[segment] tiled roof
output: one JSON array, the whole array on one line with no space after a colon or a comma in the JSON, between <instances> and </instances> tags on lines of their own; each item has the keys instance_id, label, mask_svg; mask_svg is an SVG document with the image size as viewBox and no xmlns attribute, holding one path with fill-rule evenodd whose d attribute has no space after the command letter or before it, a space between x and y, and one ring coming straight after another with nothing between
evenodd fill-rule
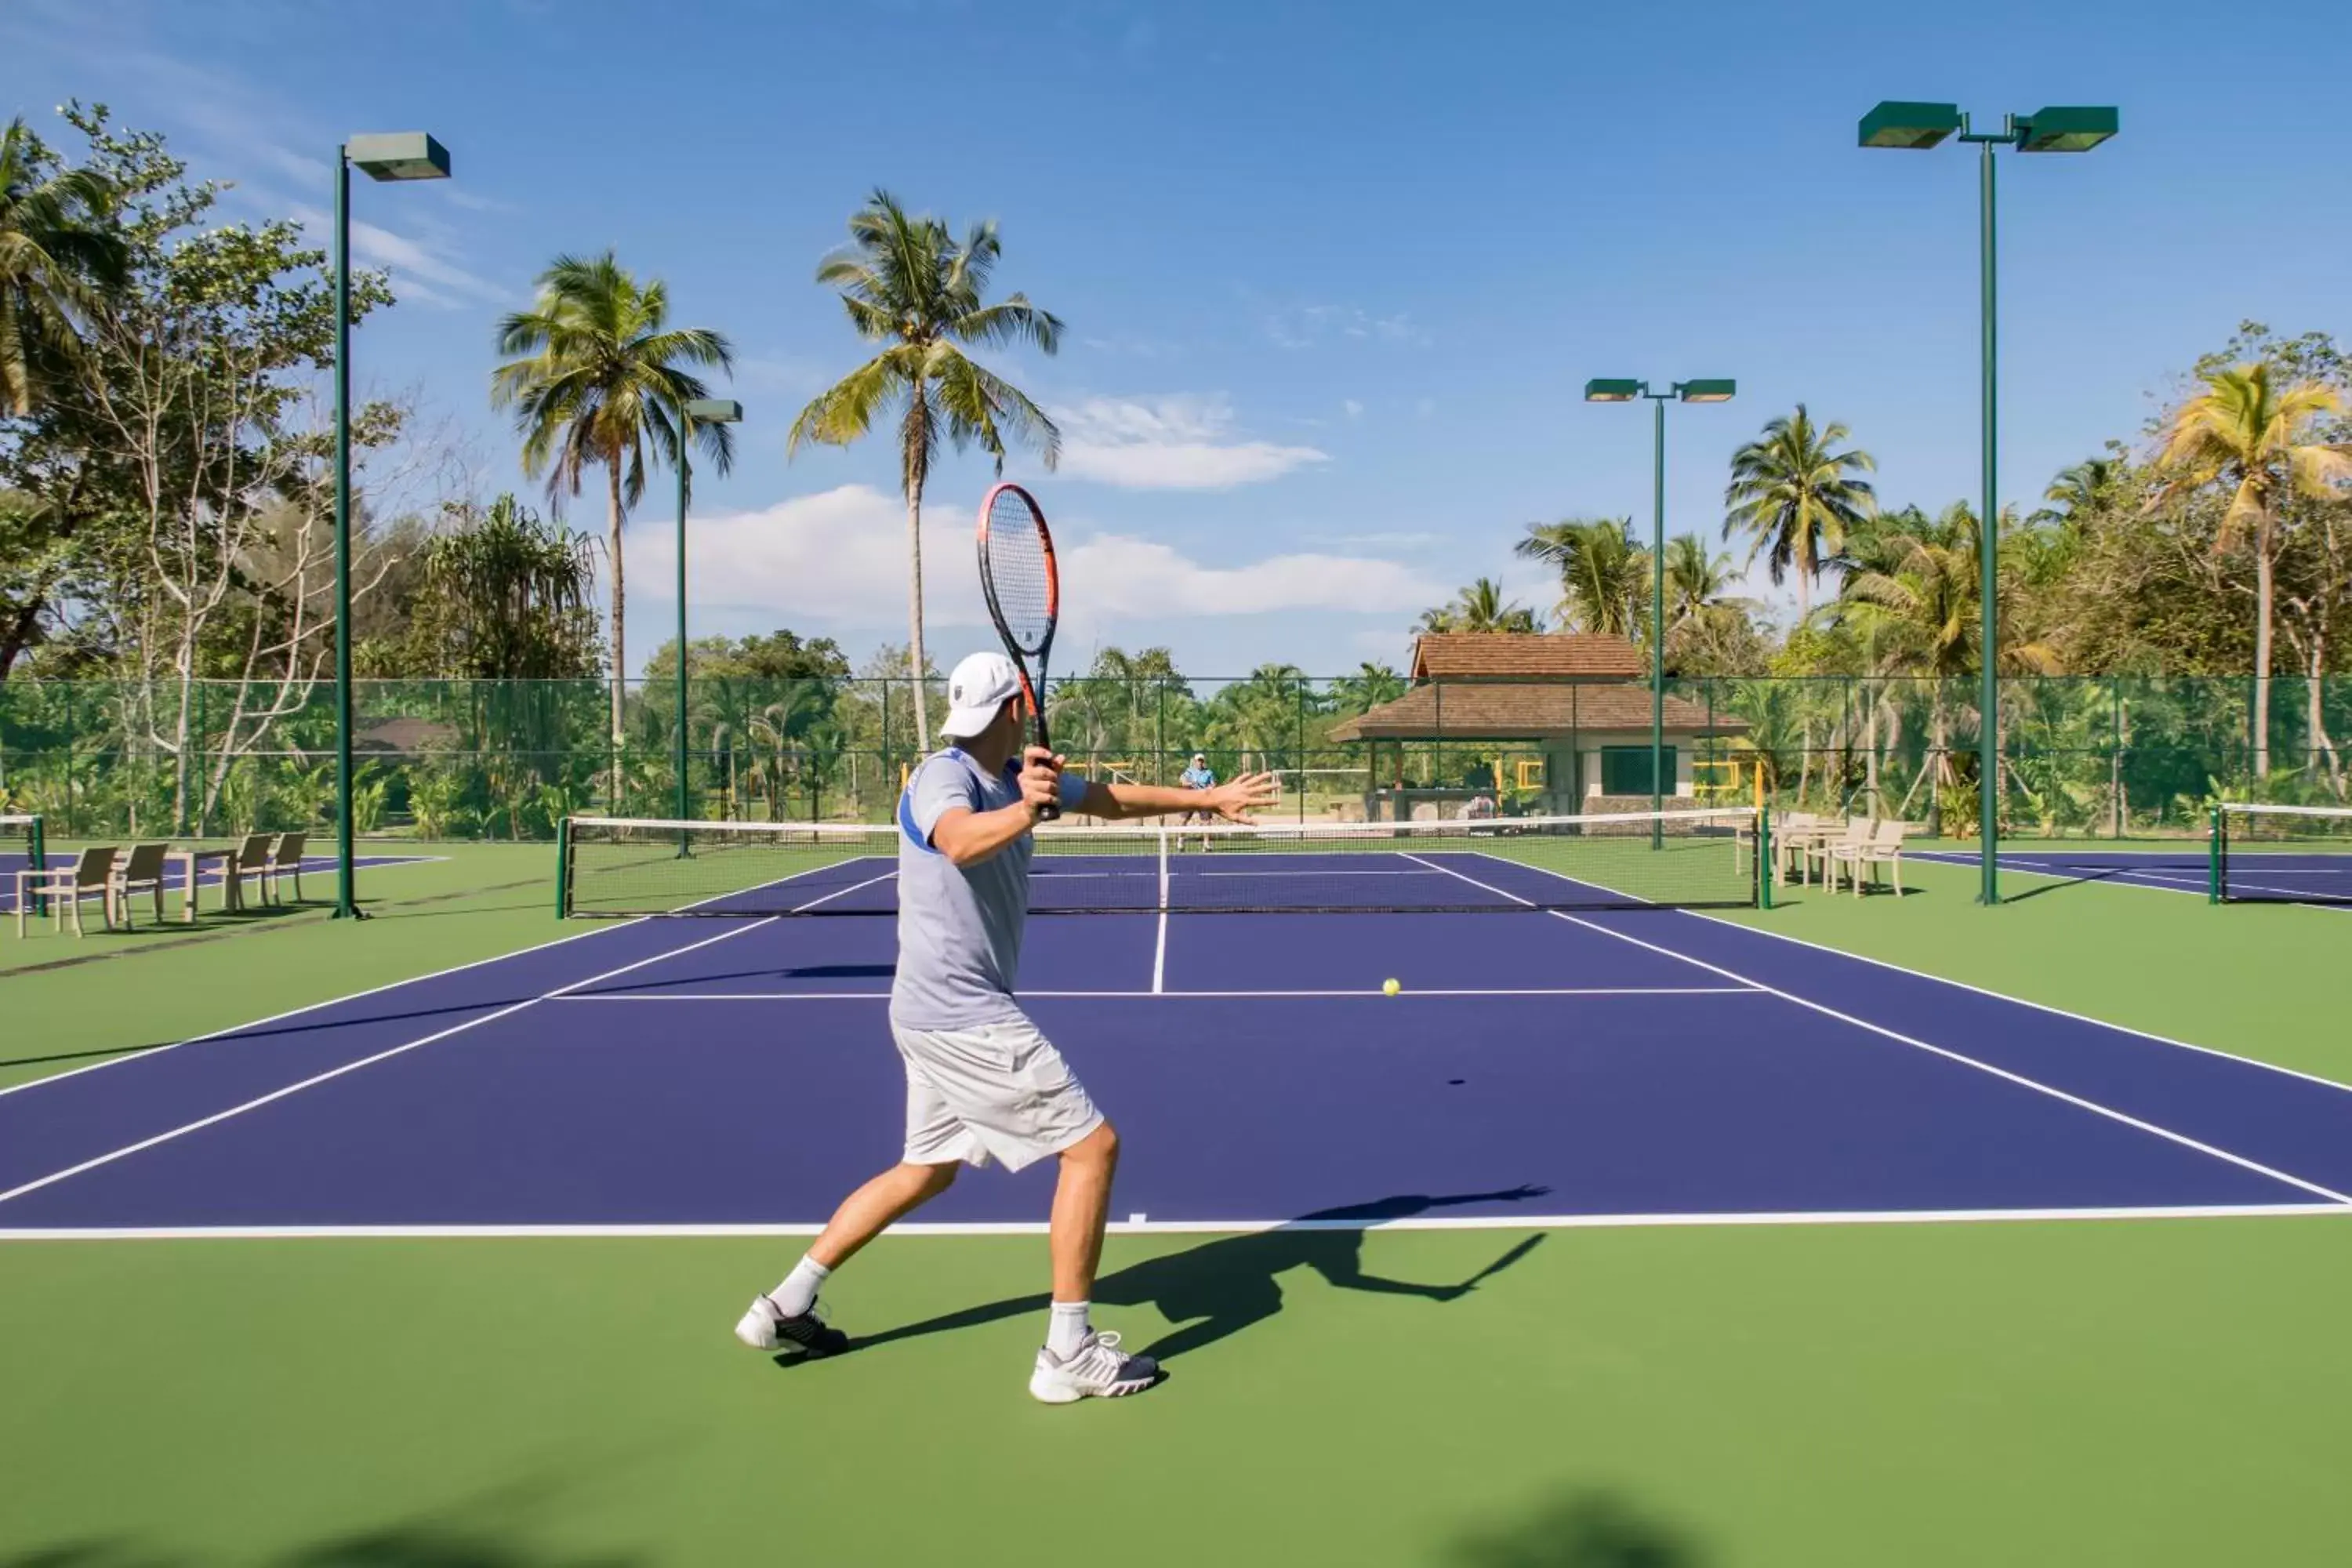
<instances>
[{"instance_id":1,"label":"tiled roof","mask_svg":"<svg viewBox=\"0 0 2352 1568\"><path fill-rule=\"evenodd\" d=\"M1367 739L1528 739L1569 735L1580 731L1647 731L1651 721L1651 693L1643 684L1516 683L1472 681L1416 686L1401 698L1333 727L1330 737L1339 742ZM1706 707L1670 694L1664 704L1664 728L1669 734L1735 733L1746 730L1746 722L1725 710L1710 715Z\"/></svg>"},{"instance_id":2,"label":"tiled roof","mask_svg":"<svg viewBox=\"0 0 2352 1568\"><path fill-rule=\"evenodd\" d=\"M1646 672L1643 656L1627 637L1603 634L1432 633L1421 636L1415 645L1412 670L1414 679L1635 679Z\"/></svg>"}]
</instances>

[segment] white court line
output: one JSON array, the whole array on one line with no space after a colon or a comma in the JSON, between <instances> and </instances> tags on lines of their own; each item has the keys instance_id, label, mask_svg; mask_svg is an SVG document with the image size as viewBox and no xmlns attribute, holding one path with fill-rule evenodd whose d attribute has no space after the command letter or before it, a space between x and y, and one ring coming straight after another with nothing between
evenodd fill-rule
<instances>
[{"instance_id":1,"label":"white court line","mask_svg":"<svg viewBox=\"0 0 2352 1568\"><path fill-rule=\"evenodd\" d=\"M0 1088L0 1098L56 1084L85 1074L146 1059L163 1052L252 1030L349 1002L435 981L478 968L520 959L575 942L611 935L656 918L639 916L592 927L539 943L362 989L212 1031L133 1051L87 1065ZM814 868L810 871L797 872L761 886L778 886L825 868ZM446 861L446 857L422 858Z\"/></svg>"},{"instance_id":2,"label":"white court line","mask_svg":"<svg viewBox=\"0 0 2352 1568\"><path fill-rule=\"evenodd\" d=\"M2155 867L2081 865L2061 868L2045 862L2016 860L1997 856L1998 868L2010 874L2036 876L2053 880L2126 887L2206 898L2210 898L2210 881L2206 873ZM2251 882L2232 874L2230 885L2252 890L2281 895L2285 900L2304 903L2305 907L2342 913L2347 906L2307 901L2310 889L2263 882ZM1975 867L1979 858L1959 851L1915 851L1916 858L1937 865ZM2332 869L2283 870L2265 868L2260 873L2266 877L2307 876L2338 879L2345 874Z\"/></svg>"},{"instance_id":3,"label":"white court line","mask_svg":"<svg viewBox=\"0 0 2352 1568\"><path fill-rule=\"evenodd\" d=\"M1937 1046L1811 999L1758 982L1720 965L1641 939L1561 910L1547 910L1540 911L1564 921L1733 980L1743 981L1801 1007L2000 1079L2347 1206L2352 1206L2352 1196L2145 1120L1947 1047ZM1524 904L1530 901L1457 872L1465 880Z\"/></svg>"},{"instance_id":4,"label":"white court line","mask_svg":"<svg viewBox=\"0 0 2352 1568\"><path fill-rule=\"evenodd\" d=\"M1411 988L1391 998L1377 988L1238 990L1021 990L1020 999L1255 999L1356 998L1399 1002L1415 998L1471 998L1519 996L1649 996L1768 994L1762 987L1746 984L1727 986L1648 986L1528 988ZM890 994L884 991L795 992L636 992L570 994L546 999L586 1003L887 1001Z\"/></svg>"},{"instance_id":5,"label":"white court line","mask_svg":"<svg viewBox=\"0 0 2352 1568\"><path fill-rule=\"evenodd\" d=\"M1281 1231L1513 1231L1671 1227L1721 1228L1793 1226L2347 1216L2352 1210L2336 1204L2284 1204L1984 1209L1517 1215L1375 1219L1223 1219L1108 1222L1108 1232L1122 1235L1244 1234ZM814 1237L824 1228L817 1223L544 1224L0 1228L0 1243L340 1239L675 1239ZM888 1227L891 1237L1039 1237L1049 1233L1047 1222L903 1222Z\"/></svg>"},{"instance_id":6,"label":"white court line","mask_svg":"<svg viewBox=\"0 0 2352 1568\"><path fill-rule=\"evenodd\" d=\"M752 920L682 947L668 950L507 1005L482 1016L335 1068L168 1131L109 1152L0 1193L1 1204L211 1126L355 1071L509 1016L585 985L604 981L721 942L775 923L782 916ZM799 908L805 909L885 879L877 877L865 883L838 889Z\"/></svg>"},{"instance_id":7,"label":"white court line","mask_svg":"<svg viewBox=\"0 0 2352 1568\"><path fill-rule=\"evenodd\" d=\"M0 1192L1 1204L218 1123L345 1075L514 1014L563 993L561 989L513 1003L489 1013L310 1077L213 1114ZM606 979L756 930L777 917L730 929L684 948L660 953L573 984L583 984Z\"/></svg>"},{"instance_id":8,"label":"white court line","mask_svg":"<svg viewBox=\"0 0 2352 1568\"><path fill-rule=\"evenodd\" d=\"M2192 1043L2018 995L1759 926L1753 926L1694 910L1677 911L1734 929L1833 955L2062 1017L2148 1042L2254 1068L2344 1093L2352 1093L2352 1084L2221 1048Z\"/></svg>"},{"instance_id":9,"label":"white court line","mask_svg":"<svg viewBox=\"0 0 2352 1568\"><path fill-rule=\"evenodd\" d=\"M1170 911L1164 900L1157 916L1157 927L1152 970L1151 991L1155 994L1162 993L1164 985L1167 941L1170 921Z\"/></svg>"}]
</instances>

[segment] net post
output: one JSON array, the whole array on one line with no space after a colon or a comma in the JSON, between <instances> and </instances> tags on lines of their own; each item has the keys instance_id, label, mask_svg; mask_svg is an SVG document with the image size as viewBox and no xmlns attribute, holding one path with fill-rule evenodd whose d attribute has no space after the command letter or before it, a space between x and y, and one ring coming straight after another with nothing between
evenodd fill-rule
<instances>
[{"instance_id":1,"label":"net post","mask_svg":"<svg viewBox=\"0 0 2352 1568\"><path fill-rule=\"evenodd\" d=\"M557 838L558 864L555 895L556 915L560 921L569 917L572 857L572 819L567 816L559 819Z\"/></svg>"},{"instance_id":2,"label":"net post","mask_svg":"<svg viewBox=\"0 0 2352 1568\"><path fill-rule=\"evenodd\" d=\"M1751 868L1756 879L1757 904L1759 909L1769 910L1773 908L1772 879L1769 870L1774 852L1771 841L1770 813L1759 805L1757 813L1755 839L1756 852L1754 864Z\"/></svg>"},{"instance_id":3,"label":"net post","mask_svg":"<svg viewBox=\"0 0 2352 1568\"><path fill-rule=\"evenodd\" d=\"M2224 807L2217 802L2210 809L2209 833L2209 904L2219 905L2224 901L2226 877L2226 848Z\"/></svg>"}]
</instances>

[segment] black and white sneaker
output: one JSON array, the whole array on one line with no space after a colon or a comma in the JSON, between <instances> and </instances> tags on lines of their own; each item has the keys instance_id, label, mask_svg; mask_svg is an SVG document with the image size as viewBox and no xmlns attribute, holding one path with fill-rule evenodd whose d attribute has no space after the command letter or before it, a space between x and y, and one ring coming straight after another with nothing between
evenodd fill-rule
<instances>
[{"instance_id":1,"label":"black and white sneaker","mask_svg":"<svg viewBox=\"0 0 2352 1568\"><path fill-rule=\"evenodd\" d=\"M824 1322L815 1308L796 1316L787 1316L769 1296L757 1296L734 1329L739 1341L751 1349L768 1352L797 1348L812 1358L838 1354L849 1349L848 1335Z\"/></svg>"},{"instance_id":2,"label":"black and white sneaker","mask_svg":"<svg viewBox=\"0 0 2352 1568\"><path fill-rule=\"evenodd\" d=\"M1066 1404L1090 1397L1119 1397L1149 1388L1159 1379L1160 1368L1150 1357L1119 1351L1120 1337L1116 1331L1094 1331L1068 1358L1056 1357L1049 1349L1040 1348L1028 1388L1033 1396L1045 1403Z\"/></svg>"}]
</instances>

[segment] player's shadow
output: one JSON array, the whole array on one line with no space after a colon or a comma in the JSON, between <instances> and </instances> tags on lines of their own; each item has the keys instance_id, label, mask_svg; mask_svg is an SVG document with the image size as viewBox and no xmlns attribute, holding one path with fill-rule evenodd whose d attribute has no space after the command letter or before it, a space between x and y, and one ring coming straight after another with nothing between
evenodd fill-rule
<instances>
[{"instance_id":1,"label":"player's shadow","mask_svg":"<svg viewBox=\"0 0 2352 1568\"><path fill-rule=\"evenodd\" d=\"M1407 1194L1311 1213L1268 1230L1222 1237L1182 1251L1146 1259L1097 1278L1092 1300L1103 1306L1150 1306L1178 1326L1142 1351L1162 1362L1204 1348L1276 1315L1285 1304L1279 1277L1300 1267L1310 1268L1334 1288L1447 1302L1467 1294L1481 1281L1519 1262L1542 1241L1541 1234L1524 1238L1465 1279L1451 1283L1424 1283L1387 1278L1364 1269L1361 1248L1367 1226L1475 1203L1521 1202L1548 1194L1548 1187L1525 1185L1508 1190L1442 1195ZM1039 1292L977 1306L856 1339L853 1351L1046 1311L1051 1296ZM801 1357L788 1353L776 1358L780 1365L795 1365Z\"/></svg>"}]
</instances>

